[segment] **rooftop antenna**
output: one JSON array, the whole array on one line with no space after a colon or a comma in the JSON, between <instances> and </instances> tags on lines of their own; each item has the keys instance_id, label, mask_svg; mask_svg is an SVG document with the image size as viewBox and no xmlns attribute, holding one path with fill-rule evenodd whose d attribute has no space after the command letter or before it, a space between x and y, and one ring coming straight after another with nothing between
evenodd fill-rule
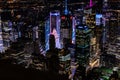
<instances>
[{"instance_id":1,"label":"rooftop antenna","mask_svg":"<svg viewBox=\"0 0 120 80\"><path fill-rule=\"evenodd\" d=\"M89 6L92 7L93 5L93 1L91 0L90 1Z\"/></svg>"},{"instance_id":2,"label":"rooftop antenna","mask_svg":"<svg viewBox=\"0 0 120 80\"><path fill-rule=\"evenodd\" d=\"M64 14L67 15L68 13L68 2L67 4L68 0L65 0L65 7Z\"/></svg>"}]
</instances>

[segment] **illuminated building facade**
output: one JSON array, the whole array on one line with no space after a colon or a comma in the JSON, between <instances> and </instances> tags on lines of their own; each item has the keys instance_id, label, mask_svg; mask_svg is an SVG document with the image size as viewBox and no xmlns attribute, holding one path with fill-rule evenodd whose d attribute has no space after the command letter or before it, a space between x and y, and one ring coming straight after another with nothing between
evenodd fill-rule
<instances>
[{"instance_id":1,"label":"illuminated building facade","mask_svg":"<svg viewBox=\"0 0 120 80\"><path fill-rule=\"evenodd\" d=\"M48 18L45 23L45 50L47 51L49 48L49 41L50 29L50 19Z\"/></svg>"},{"instance_id":2,"label":"illuminated building facade","mask_svg":"<svg viewBox=\"0 0 120 80\"><path fill-rule=\"evenodd\" d=\"M103 0L103 10L102 8L103 15L102 20L103 18L102 22L103 20L103 25L102 34L103 32L102 37L102 44L101 48L102 47L101 51L103 54L101 55L101 59L100 61L102 66L104 66L111 67L116 66L116 58L120 57L119 56L119 55L117 51L117 50L120 48L116 49L117 45L117 39L119 35L119 9L120 9L119 5L120 1L118 0ZM119 40L118 43L119 45ZM119 63L119 60L118 61Z\"/></svg>"},{"instance_id":3,"label":"illuminated building facade","mask_svg":"<svg viewBox=\"0 0 120 80\"><path fill-rule=\"evenodd\" d=\"M3 40L2 33L2 28L1 24L2 20L1 22L1 15L0 18L0 51L1 53L4 52Z\"/></svg>"},{"instance_id":4,"label":"illuminated building facade","mask_svg":"<svg viewBox=\"0 0 120 80\"><path fill-rule=\"evenodd\" d=\"M75 17L73 17L72 20L72 44L75 44L76 40L75 34L76 35L75 29L76 29L75 25L76 25Z\"/></svg>"},{"instance_id":5,"label":"illuminated building facade","mask_svg":"<svg viewBox=\"0 0 120 80\"><path fill-rule=\"evenodd\" d=\"M72 35L72 23L73 22L72 19L74 18L71 16L70 15L63 15L63 16L61 16L60 38L61 38L61 43L63 48L63 40L65 37L66 39L72 40L72 36L74 37L74 35ZM74 28L73 30L75 30ZM74 27L75 28L75 27ZM74 32L73 33L74 33Z\"/></svg>"},{"instance_id":6,"label":"illuminated building facade","mask_svg":"<svg viewBox=\"0 0 120 80\"><path fill-rule=\"evenodd\" d=\"M112 36L108 38L110 39L109 40L111 41L115 39L117 35L118 29L118 21L117 16L118 18L118 13L113 11L109 12L111 13L111 16L109 20L109 36Z\"/></svg>"},{"instance_id":7,"label":"illuminated building facade","mask_svg":"<svg viewBox=\"0 0 120 80\"><path fill-rule=\"evenodd\" d=\"M60 12L58 11L54 11L56 12L50 12L50 34L53 34L55 36L56 48L61 48L60 39Z\"/></svg>"},{"instance_id":8,"label":"illuminated building facade","mask_svg":"<svg viewBox=\"0 0 120 80\"><path fill-rule=\"evenodd\" d=\"M86 16L86 23L89 27L90 28L92 29L95 28L96 25L95 20L95 14L90 14Z\"/></svg>"},{"instance_id":9,"label":"illuminated building facade","mask_svg":"<svg viewBox=\"0 0 120 80\"><path fill-rule=\"evenodd\" d=\"M118 0L104 0L103 3L103 11L104 15L103 13L104 21L104 26L106 27L107 33L107 37L109 40L109 41L113 40L116 36L117 32L118 34L119 19L119 9L120 9L119 5L120 1Z\"/></svg>"},{"instance_id":10,"label":"illuminated building facade","mask_svg":"<svg viewBox=\"0 0 120 80\"><path fill-rule=\"evenodd\" d=\"M73 19L75 19L75 21L74 21L75 31L73 27L73 32L75 32L74 34L75 34L75 38L76 38L76 25L80 25L80 24L83 24L84 21L83 21L83 15L85 15L83 14L83 9L79 9L74 11L74 15L75 17ZM86 20L84 19L84 20ZM76 42L75 43L76 43Z\"/></svg>"},{"instance_id":11,"label":"illuminated building facade","mask_svg":"<svg viewBox=\"0 0 120 80\"><path fill-rule=\"evenodd\" d=\"M56 43L56 48L61 48L60 37L60 12L58 11L52 11L54 12L50 12L50 17L46 22L45 27L46 25L45 30L45 34L46 38L45 36L46 40L45 39L46 46L46 50L50 49L49 48L49 35L52 34L55 36L55 43L56 41L55 45Z\"/></svg>"},{"instance_id":12,"label":"illuminated building facade","mask_svg":"<svg viewBox=\"0 0 120 80\"><path fill-rule=\"evenodd\" d=\"M76 28L76 54L77 60L79 63L80 64L86 66L89 64L90 48L90 37L91 29L87 28L89 27L85 25L77 25Z\"/></svg>"}]
</instances>

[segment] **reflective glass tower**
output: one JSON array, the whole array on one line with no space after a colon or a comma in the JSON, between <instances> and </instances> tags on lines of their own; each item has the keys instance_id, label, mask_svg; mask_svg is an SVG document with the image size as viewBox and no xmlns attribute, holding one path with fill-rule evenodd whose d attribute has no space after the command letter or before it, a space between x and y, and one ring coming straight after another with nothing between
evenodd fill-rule
<instances>
[{"instance_id":1,"label":"reflective glass tower","mask_svg":"<svg viewBox=\"0 0 120 80\"><path fill-rule=\"evenodd\" d=\"M55 36L55 42L56 48L61 48L60 39L60 12L58 11L51 11L50 13L50 17L49 18L46 22L46 23L45 27L46 25L45 30L45 36L46 50L50 49L49 48L49 35L51 34Z\"/></svg>"}]
</instances>

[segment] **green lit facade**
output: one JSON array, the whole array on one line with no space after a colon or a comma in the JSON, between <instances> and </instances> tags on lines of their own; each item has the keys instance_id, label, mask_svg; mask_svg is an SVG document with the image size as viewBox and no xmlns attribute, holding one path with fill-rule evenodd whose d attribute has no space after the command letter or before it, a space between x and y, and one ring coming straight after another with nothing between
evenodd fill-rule
<instances>
[{"instance_id":1,"label":"green lit facade","mask_svg":"<svg viewBox=\"0 0 120 80\"><path fill-rule=\"evenodd\" d=\"M89 63L90 49L90 41L91 29L90 29L85 25L80 25L76 26L76 55L78 63L84 66L87 66Z\"/></svg>"}]
</instances>

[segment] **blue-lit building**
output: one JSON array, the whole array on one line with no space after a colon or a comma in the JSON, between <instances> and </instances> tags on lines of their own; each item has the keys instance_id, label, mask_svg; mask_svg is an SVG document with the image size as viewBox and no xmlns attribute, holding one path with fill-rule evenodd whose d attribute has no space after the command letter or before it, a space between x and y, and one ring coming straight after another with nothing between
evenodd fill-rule
<instances>
[{"instance_id":1,"label":"blue-lit building","mask_svg":"<svg viewBox=\"0 0 120 80\"><path fill-rule=\"evenodd\" d=\"M55 36L55 42L56 48L61 48L60 37L60 12L58 11L54 11L50 12L50 17L49 17L47 21L46 19L45 28L45 38L46 50L50 49L49 48L49 35L52 34Z\"/></svg>"},{"instance_id":2,"label":"blue-lit building","mask_svg":"<svg viewBox=\"0 0 120 80\"><path fill-rule=\"evenodd\" d=\"M45 23L45 49L48 50L49 48L49 40L50 30L50 26L49 23L50 25L50 20L48 18Z\"/></svg>"}]
</instances>

